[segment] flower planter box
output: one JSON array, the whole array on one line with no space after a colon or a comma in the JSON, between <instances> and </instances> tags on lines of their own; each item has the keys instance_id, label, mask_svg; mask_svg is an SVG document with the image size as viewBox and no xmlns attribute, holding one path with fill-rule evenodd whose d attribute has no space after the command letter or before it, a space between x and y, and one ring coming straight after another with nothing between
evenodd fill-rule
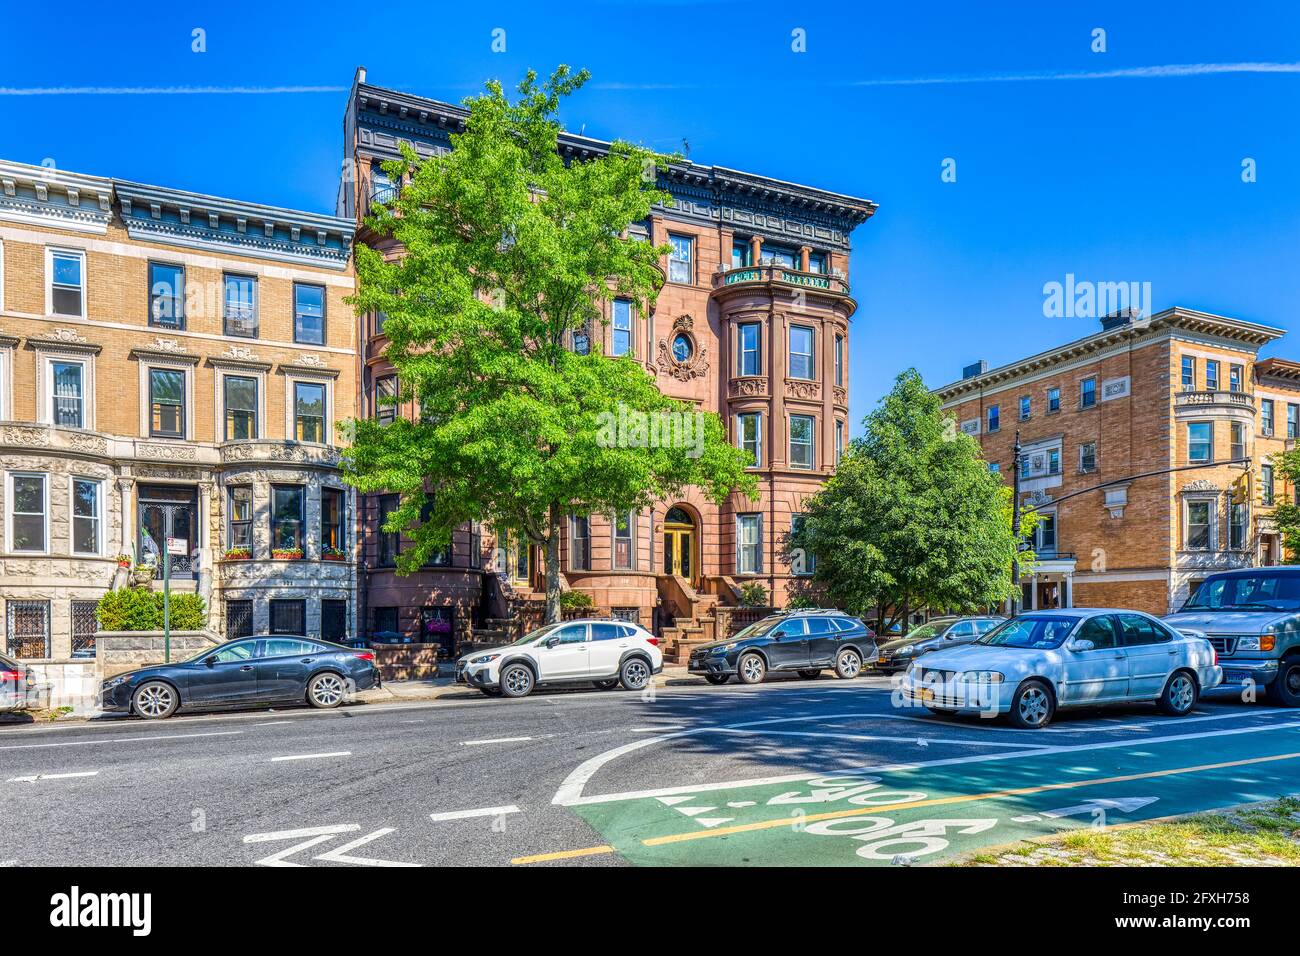
<instances>
[{"instance_id":1,"label":"flower planter box","mask_svg":"<svg viewBox=\"0 0 1300 956\"><path fill-rule=\"evenodd\" d=\"M276 560L288 561L292 560L301 560L304 556L302 552L272 551L272 558Z\"/></svg>"},{"instance_id":2,"label":"flower planter box","mask_svg":"<svg viewBox=\"0 0 1300 956\"><path fill-rule=\"evenodd\" d=\"M346 560L346 554L340 554L322 553L322 560L341 562Z\"/></svg>"},{"instance_id":3,"label":"flower planter box","mask_svg":"<svg viewBox=\"0 0 1300 956\"><path fill-rule=\"evenodd\" d=\"M224 560L231 561L244 561L251 560L251 553L246 551L242 551L240 552L229 552L224 555Z\"/></svg>"}]
</instances>

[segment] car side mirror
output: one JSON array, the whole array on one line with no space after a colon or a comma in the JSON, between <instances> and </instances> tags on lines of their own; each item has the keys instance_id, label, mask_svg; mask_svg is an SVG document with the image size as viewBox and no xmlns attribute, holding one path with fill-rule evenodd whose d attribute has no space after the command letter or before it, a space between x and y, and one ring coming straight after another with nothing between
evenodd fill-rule
<instances>
[{"instance_id":1,"label":"car side mirror","mask_svg":"<svg viewBox=\"0 0 1300 956\"><path fill-rule=\"evenodd\" d=\"M1094 650L1095 646L1092 641L1084 639L1079 639L1072 642L1071 649L1076 652L1084 652Z\"/></svg>"},{"instance_id":2,"label":"car side mirror","mask_svg":"<svg viewBox=\"0 0 1300 956\"><path fill-rule=\"evenodd\" d=\"M204 663L209 667L214 666L217 661L217 655L210 655L204 659Z\"/></svg>"},{"instance_id":3,"label":"car side mirror","mask_svg":"<svg viewBox=\"0 0 1300 956\"><path fill-rule=\"evenodd\" d=\"M560 643L560 638L557 636L553 636L546 639L544 646L548 648L553 648Z\"/></svg>"}]
</instances>

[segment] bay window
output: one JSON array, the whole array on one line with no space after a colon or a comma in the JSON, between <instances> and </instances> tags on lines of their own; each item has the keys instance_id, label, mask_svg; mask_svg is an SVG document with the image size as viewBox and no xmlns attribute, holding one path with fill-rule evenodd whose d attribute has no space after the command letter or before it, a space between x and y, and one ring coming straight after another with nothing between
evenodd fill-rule
<instances>
[{"instance_id":1,"label":"bay window","mask_svg":"<svg viewBox=\"0 0 1300 956\"><path fill-rule=\"evenodd\" d=\"M790 438L789 459L791 467L809 469L814 468L814 443L815 421L814 416L798 415L790 415Z\"/></svg>"},{"instance_id":2,"label":"bay window","mask_svg":"<svg viewBox=\"0 0 1300 956\"><path fill-rule=\"evenodd\" d=\"M72 482L72 508L71 549L74 554L99 555L102 549L101 522L101 482L97 480L73 477Z\"/></svg>"},{"instance_id":3,"label":"bay window","mask_svg":"<svg viewBox=\"0 0 1300 956\"><path fill-rule=\"evenodd\" d=\"M813 380L814 376L814 333L812 328L794 325L789 328L788 377L795 379Z\"/></svg>"},{"instance_id":4,"label":"bay window","mask_svg":"<svg viewBox=\"0 0 1300 956\"><path fill-rule=\"evenodd\" d=\"M737 414L737 444L741 449L749 452L753 457L753 461L748 467L762 467L762 415L758 412L749 412Z\"/></svg>"}]
</instances>

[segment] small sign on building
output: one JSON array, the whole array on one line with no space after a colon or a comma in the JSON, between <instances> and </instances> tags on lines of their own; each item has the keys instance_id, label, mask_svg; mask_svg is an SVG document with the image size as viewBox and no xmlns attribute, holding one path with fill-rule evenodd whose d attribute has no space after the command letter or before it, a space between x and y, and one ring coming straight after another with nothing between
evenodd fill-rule
<instances>
[{"instance_id":1,"label":"small sign on building","mask_svg":"<svg viewBox=\"0 0 1300 956\"><path fill-rule=\"evenodd\" d=\"M172 556L179 556L183 557L189 554L188 539L173 537L168 537L166 540L167 553Z\"/></svg>"}]
</instances>

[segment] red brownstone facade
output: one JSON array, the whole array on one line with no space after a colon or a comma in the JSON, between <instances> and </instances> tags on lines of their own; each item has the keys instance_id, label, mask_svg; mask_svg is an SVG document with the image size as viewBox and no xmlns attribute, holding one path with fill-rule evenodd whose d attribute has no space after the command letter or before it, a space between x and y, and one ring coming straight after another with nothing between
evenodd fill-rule
<instances>
[{"instance_id":1,"label":"red brownstone facade","mask_svg":"<svg viewBox=\"0 0 1300 956\"><path fill-rule=\"evenodd\" d=\"M675 250L663 264L668 279L650 316L616 301L608 304L607 322L588 334L601 337L605 354L632 354L654 376L665 393L722 417L733 440L754 452L761 491L755 501L736 494L719 508L694 490L639 514L573 518L561 550L563 586L588 593L601 613L637 620L683 645L713 635L745 583L760 583L778 606L807 585L808 567L787 553L785 541L806 497L823 484L848 439L848 332L856 305L848 286L849 233L874 213L875 203L714 166L681 162L660 179L677 201L671 208L658 208L629 232ZM449 654L462 640L535 621L541 604L543 568L535 548L520 548L482 528L462 528L448 553L417 574L401 576L391 567L397 542L377 530L391 497L362 496L362 633L390 630L417 640L440 636ZM424 156L450 148L449 134L461 129L466 112L459 107L371 85L359 69L344 121L347 168L337 212L360 221L372 199L385 197L393 187L379 168L405 140ZM360 340L358 413L377 416L385 408L377 399L392 386L380 316L365 316ZM603 153L608 143L564 134L559 148L575 158ZM401 255L359 226L358 241Z\"/></svg>"}]
</instances>

